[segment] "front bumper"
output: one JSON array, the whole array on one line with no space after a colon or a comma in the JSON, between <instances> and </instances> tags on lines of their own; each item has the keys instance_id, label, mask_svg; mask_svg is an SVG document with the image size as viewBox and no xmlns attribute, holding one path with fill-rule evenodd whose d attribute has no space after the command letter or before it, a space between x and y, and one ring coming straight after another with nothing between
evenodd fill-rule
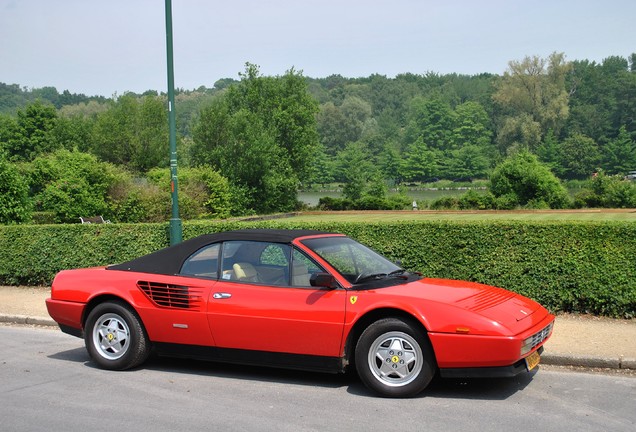
<instances>
[{"instance_id":1,"label":"front bumper","mask_svg":"<svg viewBox=\"0 0 636 432\"><path fill-rule=\"evenodd\" d=\"M524 358L509 366L489 367L457 368L440 368L440 376L443 378L500 378L513 377L522 373L528 372L526 362ZM541 347L536 351L541 355L544 349L545 348Z\"/></svg>"},{"instance_id":2,"label":"front bumper","mask_svg":"<svg viewBox=\"0 0 636 432\"><path fill-rule=\"evenodd\" d=\"M540 348L547 341L551 334L554 316L546 313L546 316L524 331L514 336L489 336L465 334L443 333L429 332L429 337L434 349L439 369L456 369L507 368L521 362L533 352Z\"/></svg>"}]
</instances>

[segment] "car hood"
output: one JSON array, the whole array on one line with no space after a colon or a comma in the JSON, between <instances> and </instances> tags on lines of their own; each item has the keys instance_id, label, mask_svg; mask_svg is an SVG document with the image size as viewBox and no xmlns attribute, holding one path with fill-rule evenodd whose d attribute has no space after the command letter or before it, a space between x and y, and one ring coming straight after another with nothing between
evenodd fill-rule
<instances>
[{"instance_id":1,"label":"car hood","mask_svg":"<svg viewBox=\"0 0 636 432\"><path fill-rule=\"evenodd\" d=\"M523 296L504 289L477 283L457 280L423 278L417 281L402 285L388 288L395 295L408 297L416 304L430 304L434 302L436 306L422 310L422 314L428 317L445 314L443 321L450 322L452 328L437 329L444 331L454 331L454 326L460 326L472 320L463 321L470 316L477 315L489 321L493 321L503 326L514 334L528 328L530 324L527 320L536 321L544 318L548 311L536 302Z\"/></svg>"}]
</instances>

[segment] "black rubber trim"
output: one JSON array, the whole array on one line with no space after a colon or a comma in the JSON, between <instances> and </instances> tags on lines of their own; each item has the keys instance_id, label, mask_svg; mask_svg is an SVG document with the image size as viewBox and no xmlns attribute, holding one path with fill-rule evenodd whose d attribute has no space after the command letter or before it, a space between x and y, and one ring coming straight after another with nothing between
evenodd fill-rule
<instances>
[{"instance_id":1,"label":"black rubber trim","mask_svg":"<svg viewBox=\"0 0 636 432\"><path fill-rule=\"evenodd\" d=\"M61 324L58 324L62 332L79 338L84 338L84 333L82 329L79 329L65 325Z\"/></svg>"},{"instance_id":2,"label":"black rubber trim","mask_svg":"<svg viewBox=\"0 0 636 432\"><path fill-rule=\"evenodd\" d=\"M155 343L153 345L158 355L170 357L177 357L220 362L290 369L334 373L344 372L344 367L342 359L338 357L317 356L259 351L222 348L205 346L176 344L170 343Z\"/></svg>"},{"instance_id":3,"label":"black rubber trim","mask_svg":"<svg viewBox=\"0 0 636 432\"><path fill-rule=\"evenodd\" d=\"M443 378L499 378L512 377L528 371L527 370L525 359L521 359L512 365L499 367L458 368L450 368L440 369L440 376ZM540 355L543 351L543 347L540 347L538 351Z\"/></svg>"}]
</instances>

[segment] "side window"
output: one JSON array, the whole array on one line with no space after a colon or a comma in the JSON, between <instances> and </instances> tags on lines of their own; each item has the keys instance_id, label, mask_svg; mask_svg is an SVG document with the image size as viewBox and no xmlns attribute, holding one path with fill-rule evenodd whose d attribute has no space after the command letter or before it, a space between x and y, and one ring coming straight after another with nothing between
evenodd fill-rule
<instances>
[{"instance_id":1,"label":"side window","mask_svg":"<svg viewBox=\"0 0 636 432\"><path fill-rule=\"evenodd\" d=\"M291 285L297 287L310 287L310 277L312 274L324 272L326 271L311 259L296 249L294 248L292 258Z\"/></svg>"},{"instance_id":2,"label":"side window","mask_svg":"<svg viewBox=\"0 0 636 432\"><path fill-rule=\"evenodd\" d=\"M284 244L270 243L262 250L257 267L261 280L264 284L278 286L287 286L289 283L289 266L291 254L291 250L290 246Z\"/></svg>"},{"instance_id":3,"label":"side window","mask_svg":"<svg viewBox=\"0 0 636 432\"><path fill-rule=\"evenodd\" d=\"M240 282L274 286L278 285L283 286L288 285L289 275L289 264L291 257L291 249L289 245L268 242L246 241L228 241L223 244L222 252L221 279Z\"/></svg>"},{"instance_id":4,"label":"side window","mask_svg":"<svg viewBox=\"0 0 636 432\"><path fill-rule=\"evenodd\" d=\"M218 274L218 262L220 247L218 243L216 244L208 245L191 255L183 264L179 274L183 275L212 278L216 278Z\"/></svg>"},{"instance_id":5,"label":"side window","mask_svg":"<svg viewBox=\"0 0 636 432\"><path fill-rule=\"evenodd\" d=\"M284 267L288 266L289 260L289 246L281 244L270 244L263 249L260 258L260 265L264 265Z\"/></svg>"},{"instance_id":6,"label":"side window","mask_svg":"<svg viewBox=\"0 0 636 432\"><path fill-rule=\"evenodd\" d=\"M244 245L245 247L245 242L235 241L223 242L221 272L220 278L226 280L237 280L240 278L236 276L234 266L238 261L239 265L246 259L241 260L239 252Z\"/></svg>"}]
</instances>

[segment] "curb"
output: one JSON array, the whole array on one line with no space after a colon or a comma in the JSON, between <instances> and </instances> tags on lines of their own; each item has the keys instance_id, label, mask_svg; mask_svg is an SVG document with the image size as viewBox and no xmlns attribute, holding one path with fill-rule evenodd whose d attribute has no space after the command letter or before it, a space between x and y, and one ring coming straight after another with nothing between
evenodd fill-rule
<instances>
[{"instance_id":1,"label":"curb","mask_svg":"<svg viewBox=\"0 0 636 432\"><path fill-rule=\"evenodd\" d=\"M567 366L574 366L590 368L623 369L636 369L636 359L621 356L615 357L601 357L580 355L562 354L555 353L551 354L544 353L541 357L541 362L548 365Z\"/></svg>"},{"instance_id":2,"label":"curb","mask_svg":"<svg viewBox=\"0 0 636 432\"><path fill-rule=\"evenodd\" d=\"M636 358L620 356L616 357L602 357L579 355L552 353L544 353L541 356L541 363L548 365L563 366L572 366L592 368L619 369L623 369L636 370ZM0 323L24 324L57 327L58 324L50 318L46 317L33 317L22 315L16 315L0 314Z\"/></svg>"},{"instance_id":3,"label":"curb","mask_svg":"<svg viewBox=\"0 0 636 432\"><path fill-rule=\"evenodd\" d=\"M52 326L56 327L57 323L50 318L44 317L33 317L21 315L12 315L0 314L0 322L18 324L40 325L43 326Z\"/></svg>"}]
</instances>

